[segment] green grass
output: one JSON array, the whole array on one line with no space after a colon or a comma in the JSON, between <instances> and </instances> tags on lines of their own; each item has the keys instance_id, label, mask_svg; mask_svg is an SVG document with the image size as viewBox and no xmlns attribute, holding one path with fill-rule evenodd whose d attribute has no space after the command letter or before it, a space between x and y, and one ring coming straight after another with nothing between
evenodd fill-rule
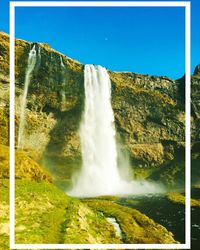
<instances>
[{"instance_id":1,"label":"green grass","mask_svg":"<svg viewBox=\"0 0 200 250\"><path fill-rule=\"evenodd\" d=\"M183 194L176 192L171 192L167 194L167 197L171 202L180 204L185 205L185 196ZM195 199L191 198L191 206L196 206L200 207L200 199Z\"/></svg>"},{"instance_id":2,"label":"green grass","mask_svg":"<svg viewBox=\"0 0 200 250\"><path fill-rule=\"evenodd\" d=\"M179 243L174 240L172 233L170 232L164 227L156 223L145 215L141 213L137 210L116 204L110 201L96 200L90 200L92 199L84 201L89 207L95 211L102 212L105 216L110 217L114 217L120 225L124 237L123 241L126 243L148 243L146 244L155 243Z\"/></svg>"},{"instance_id":3,"label":"green grass","mask_svg":"<svg viewBox=\"0 0 200 250\"><path fill-rule=\"evenodd\" d=\"M73 203L73 199L69 197L53 185L49 183L43 182L38 183L33 181L21 180L16 180L16 187L15 185L16 193L15 205L16 207L16 243L30 243L34 244L45 243L57 243L61 241L62 235L62 224L64 223L65 219L66 208ZM24 227L24 230L17 230L18 227Z\"/></svg>"},{"instance_id":4,"label":"green grass","mask_svg":"<svg viewBox=\"0 0 200 250\"><path fill-rule=\"evenodd\" d=\"M0 179L0 218L0 249L5 250L9 249L9 184L8 180L6 180ZM6 229L7 227L7 231Z\"/></svg>"},{"instance_id":5,"label":"green grass","mask_svg":"<svg viewBox=\"0 0 200 250\"><path fill-rule=\"evenodd\" d=\"M68 244L73 243L79 244L88 243L122 243L120 239L116 234L115 230L111 224L107 222L106 218L98 212L93 212L88 206L77 199L70 197L51 183L31 181L29 180L16 179L15 188L15 241L19 244L60 244L64 243ZM9 184L8 179L0 179L3 183L3 187L0 192L1 201L1 205L0 209L7 212L3 214L3 218L0 222L0 230L1 235L0 242L0 249L8 250L9 232L5 233L1 233L5 225L9 226L8 210Z\"/></svg>"}]
</instances>

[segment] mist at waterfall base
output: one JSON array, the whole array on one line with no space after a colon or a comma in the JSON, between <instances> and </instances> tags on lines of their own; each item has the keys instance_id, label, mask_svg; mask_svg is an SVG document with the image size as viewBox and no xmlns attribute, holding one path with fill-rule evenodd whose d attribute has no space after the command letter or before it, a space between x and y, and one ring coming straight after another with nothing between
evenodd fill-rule
<instances>
[{"instance_id":1,"label":"mist at waterfall base","mask_svg":"<svg viewBox=\"0 0 200 250\"><path fill-rule=\"evenodd\" d=\"M151 183L147 181L141 181L141 182L133 180L126 174L123 178L120 172L128 173L128 162L122 153L118 154L116 138L116 132L114 122L114 113L111 104L111 84L109 76L105 68L99 66L89 65L85 65L84 74L85 102L84 111L80 127L80 134L82 157L83 161L81 171L73 176L73 188L66 193L76 197L89 197L105 195L125 195L134 194L155 193L162 192L162 188L157 184Z\"/></svg>"}]
</instances>

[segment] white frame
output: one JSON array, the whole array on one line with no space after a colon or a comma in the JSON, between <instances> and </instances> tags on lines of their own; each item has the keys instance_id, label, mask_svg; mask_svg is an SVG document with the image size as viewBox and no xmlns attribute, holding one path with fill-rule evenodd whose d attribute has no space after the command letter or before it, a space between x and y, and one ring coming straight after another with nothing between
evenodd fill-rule
<instances>
[{"instance_id":1,"label":"white frame","mask_svg":"<svg viewBox=\"0 0 200 250\"><path fill-rule=\"evenodd\" d=\"M190 138L190 118L191 114L190 101L190 27L190 2L175 1L169 2L164 1L154 2L102 2L80 2L76 1L72 2L30 2L10 2L10 248L13 249L92 249L142 249L190 249L191 245L191 218L190 199L191 195L190 192L191 185L190 181L191 173L190 159L191 159L190 147L191 143ZM186 122L185 138L186 148L185 162L187 167L185 167L185 189L186 195L185 218L185 244L15 244L15 138L14 106L15 104L15 49L14 45L15 37L15 7L85 7L83 6L91 7L124 7L122 6L131 7L185 7L185 64L186 82L185 93L186 101L185 99Z\"/></svg>"}]
</instances>

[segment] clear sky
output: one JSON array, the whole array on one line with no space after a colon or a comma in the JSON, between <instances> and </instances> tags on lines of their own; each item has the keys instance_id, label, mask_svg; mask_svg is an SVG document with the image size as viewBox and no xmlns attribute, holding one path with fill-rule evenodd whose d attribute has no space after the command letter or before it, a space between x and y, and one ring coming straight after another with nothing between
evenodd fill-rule
<instances>
[{"instance_id":1,"label":"clear sky","mask_svg":"<svg viewBox=\"0 0 200 250\"><path fill-rule=\"evenodd\" d=\"M181 77L184 73L184 38L185 34L184 27L184 8L163 8L154 7L128 8L96 8L92 7L88 8L46 7L19 7L16 11L16 37L34 42L43 42L48 43L55 49L70 57L75 59L85 64L88 63L99 64L115 71L130 71L140 73L155 75L164 75L175 79ZM200 21L199 17L200 9L200 1L192 0L192 72L196 65L200 63ZM8 24L8 0L0 0L0 29L9 33Z\"/></svg>"}]
</instances>

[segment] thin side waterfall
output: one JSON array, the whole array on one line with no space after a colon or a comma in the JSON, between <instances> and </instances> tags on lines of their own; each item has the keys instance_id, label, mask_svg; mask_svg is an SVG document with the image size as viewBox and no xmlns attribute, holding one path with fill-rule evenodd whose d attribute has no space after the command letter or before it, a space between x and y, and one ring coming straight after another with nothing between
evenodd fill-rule
<instances>
[{"instance_id":1,"label":"thin side waterfall","mask_svg":"<svg viewBox=\"0 0 200 250\"><path fill-rule=\"evenodd\" d=\"M61 67L65 68L63 67L65 67L63 61L62 56L60 56L60 61Z\"/></svg>"},{"instance_id":2,"label":"thin side waterfall","mask_svg":"<svg viewBox=\"0 0 200 250\"><path fill-rule=\"evenodd\" d=\"M66 83L65 74L65 66L63 62L62 56L60 56L60 60L61 72L62 80L61 78L62 84L62 91L61 89L62 103L62 104L64 108L66 103L65 88Z\"/></svg>"},{"instance_id":3,"label":"thin side waterfall","mask_svg":"<svg viewBox=\"0 0 200 250\"><path fill-rule=\"evenodd\" d=\"M123 194L144 193L144 191L149 192L157 190L147 183L140 183L133 181L128 182L122 179L119 172L119 168L117 164L117 159L118 159L115 135L116 134L114 120L114 115L111 104L111 83L106 69L100 66L87 65L85 66L84 75L85 101L84 111L80 128L80 135L82 155L83 164L80 173L74 177L74 184L72 189L68 193L73 196L82 197L86 197L102 195Z\"/></svg>"},{"instance_id":4,"label":"thin side waterfall","mask_svg":"<svg viewBox=\"0 0 200 250\"><path fill-rule=\"evenodd\" d=\"M28 65L26 70L25 79L24 90L21 102L20 111L20 119L18 137L18 148L23 148L24 133L25 121L25 111L27 103L27 99L28 89L31 77L32 72L36 64L37 58L37 56L35 44L31 50L30 50L28 58Z\"/></svg>"}]
</instances>

